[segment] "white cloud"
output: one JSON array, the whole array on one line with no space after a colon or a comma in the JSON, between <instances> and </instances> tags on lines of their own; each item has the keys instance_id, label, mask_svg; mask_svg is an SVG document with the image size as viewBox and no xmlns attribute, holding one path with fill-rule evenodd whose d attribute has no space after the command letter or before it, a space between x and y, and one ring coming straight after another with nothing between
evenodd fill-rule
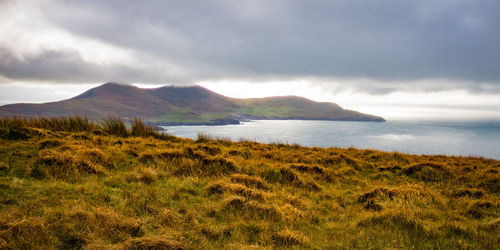
<instances>
[{"instance_id":1,"label":"white cloud","mask_svg":"<svg viewBox=\"0 0 500 250\"><path fill-rule=\"evenodd\" d=\"M9 2L3 6L2 15L0 15L0 27L2 27L0 34L0 47L7 49L15 56L19 59L26 59L27 56L35 56L40 54L47 50L60 51L76 51L82 58L85 62L101 64L130 64L134 63L132 59L134 55L133 51L115 46L105 42L89 38L76 35L70 32L55 26L48 22L42 10L44 6L54 4L50 1L42 0L40 1L17 1Z\"/></svg>"},{"instance_id":2,"label":"white cloud","mask_svg":"<svg viewBox=\"0 0 500 250\"><path fill-rule=\"evenodd\" d=\"M32 83L34 82L13 82L6 84L0 84L0 105L16 103L41 103L58 101L71 98L89 89L100 85L100 83L86 84L70 83L68 82L60 84L56 84L43 82Z\"/></svg>"}]
</instances>

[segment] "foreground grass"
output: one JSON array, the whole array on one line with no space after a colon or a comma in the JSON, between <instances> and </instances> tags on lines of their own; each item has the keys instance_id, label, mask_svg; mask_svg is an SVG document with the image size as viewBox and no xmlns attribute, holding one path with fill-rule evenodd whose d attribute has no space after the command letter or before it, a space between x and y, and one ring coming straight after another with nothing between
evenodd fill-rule
<instances>
[{"instance_id":1,"label":"foreground grass","mask_svg":"<svg viewBox=\"0 0 500 250\"><path fill-rule=\"evenodd\" d=\"M135 249L162 248L166 249L272 247L323 248L471 248L498 249L500 245L500 162L481 158L436 156L421 156L365 150L332 148L307 148L294 145L264 144L247 141L233 142L200 135L197 141L162 135L136 119L129 130L115 117L99 125L74 116L75 121L39 120L0 120L0 248L116 248Z\"/></svg>"}]
</instances>

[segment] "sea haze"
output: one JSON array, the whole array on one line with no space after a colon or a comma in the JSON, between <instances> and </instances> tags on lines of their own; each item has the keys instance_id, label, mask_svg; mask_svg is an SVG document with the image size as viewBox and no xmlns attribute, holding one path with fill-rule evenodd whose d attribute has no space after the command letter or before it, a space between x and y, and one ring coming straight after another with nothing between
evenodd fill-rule
<instances>
[{"instance_id":1,"label":"sea haze","mask_svg":"<svg viewBox=\"0 0 500 250\"><path fill-rule=\"evenodd\" d=\"M437 154L486 157L500 160L500 121L474 122L402 121L389 121L381 123L373 122L318 121L286 120L258 120L245 122L240 125L214 126L163 126L169 133L182 137L196 139L198 132L218 137L228 137L234 140L245 139L268 143L273 142L296 144L307 146L332 147L354 147L362 149L374 149L386 151L396 151L404 153L433 155Z\"/></svg>"}]
</instances>

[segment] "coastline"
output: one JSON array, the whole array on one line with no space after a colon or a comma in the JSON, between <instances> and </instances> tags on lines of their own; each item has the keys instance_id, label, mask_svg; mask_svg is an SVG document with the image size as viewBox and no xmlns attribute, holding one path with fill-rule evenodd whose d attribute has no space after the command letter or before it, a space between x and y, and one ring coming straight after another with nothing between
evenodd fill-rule
<instances>
[{"instance_id":1,"label":"coastline","mask_svg":"<svg viewBox=\"0 0 500 250\"><path fill-rule=\"evenodd\" d=\"M334 121L357 122L371 122L382 123L388 121L383 118L358 118L354 119L350 118L335 119L319 118L306 118L302 117L280 118L272 117L268 118L252 117L241 119L240 120L234 119L217 119L212 121L206 122L161 122L153 123L157 126L215 126L234 125L238 125L244 122L264 120L265 121L278 120L289 121L287 120L302 121Z\"/></svg>"}]
</instances>

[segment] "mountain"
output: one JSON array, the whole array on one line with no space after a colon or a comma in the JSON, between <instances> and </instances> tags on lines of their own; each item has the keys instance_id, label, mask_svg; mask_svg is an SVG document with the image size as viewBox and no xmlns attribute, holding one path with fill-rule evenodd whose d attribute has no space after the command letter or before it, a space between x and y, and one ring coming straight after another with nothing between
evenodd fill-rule
<instances>
[{"instance_id":1,"label":"mountain","mask_svg":"<svg viewBox=\"0 0 500 250\"><path fill-rule=\"evenodd\" d=\"M41 116L84 115L91 119L97 120L110 115L117 115L127 119L134 117L139 117L146 121L154 123L175 125L184 124L218 124L237 123L242 120L251 119L295 119L318 120L369 121L385 121L382 117L375 116L344 109L334 103L322 102L315 102L302 97L291 96L241 99L226 97L199 86L185 87L166 86L154 89L143 89L133 86L114 83L106 83L83 93L73 98L61 101L38 104L12 104L0 106L0 116Z\"/></svg>"}]
</instances>

